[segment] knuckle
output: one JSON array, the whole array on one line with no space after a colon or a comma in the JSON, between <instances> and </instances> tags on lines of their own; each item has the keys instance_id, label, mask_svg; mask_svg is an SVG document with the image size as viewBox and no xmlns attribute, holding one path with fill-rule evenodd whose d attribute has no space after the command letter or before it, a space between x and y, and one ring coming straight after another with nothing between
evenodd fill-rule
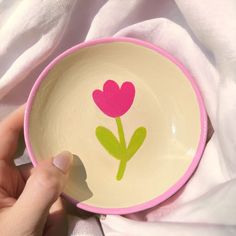
<instances>
[{"instance_id":1,"label":"knuckle","mask_svg":"<svg viewBox=\"0 0 236 236\"><path fill-rule=\"evenodd\" d=\"M61 185L60 187L60 181L58 177L54 174L51 172L47 170L48 171L43 170L45 171L38 172L36 178L37 176L37 180L41 186L42 185L44 188L56 190L60 189Z\"/></svg>"},{"instance_id":2,"label":"knuckle","mask_svg":"<svg viewBox=\"0 0 236 236\"><path fill-rule=\"evenodd\" d=\"M0 168L2 169L9 168L9 164L4 160L0 159Z\"/></svg>"}]
</instances>

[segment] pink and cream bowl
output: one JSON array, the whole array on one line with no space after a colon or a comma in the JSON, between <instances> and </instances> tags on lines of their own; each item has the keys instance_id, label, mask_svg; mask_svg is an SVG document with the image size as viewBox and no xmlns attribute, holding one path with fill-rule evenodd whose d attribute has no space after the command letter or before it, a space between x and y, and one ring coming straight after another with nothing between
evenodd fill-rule
<instances>
[{"instance_id":1,"label":"pink and cream bowl","mask_svg":"<svg viewBox=\"0 0 236 236\"><path fill-rule=\"evenodd\" d=\"M207 130L207 117L202 98L194 79L184 66L164 50L147 42L129 38L105 38L83 43L73 47L61 54L48 65L40 75L33 87L28 100L25 115L25 140L29 155L34 165L59 153L65 149L73 153L73 164L63 196L80 208L92 212L104 214L125 214L139 211L153 207L166 200L184 186L196 169L198 165L205 146Z\"/></svg>"}]
</instances>

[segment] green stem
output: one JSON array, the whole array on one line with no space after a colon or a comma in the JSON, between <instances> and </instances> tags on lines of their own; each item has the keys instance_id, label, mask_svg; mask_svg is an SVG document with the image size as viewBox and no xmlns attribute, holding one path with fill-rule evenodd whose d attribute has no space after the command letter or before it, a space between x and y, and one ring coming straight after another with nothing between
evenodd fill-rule
<instances>
[{"instance_id":1,"label":"green stem","mask_svg":"<svg viewBox=\"0 0 236 236\"><path fill-rule=\"evenodd\" d=\"M124 174L126 167L127 161L125 160L121 160L119 166L116 178L117 180L121 180Z\"/></svg>"},{"instance_id":2,"label":"green stem","mask_svg":"<svg viewBox=\"0 0 236 236\"><path fill-rule=\"evenodd\" d=\"M118 132L119 138L122 149L123 155L120 161L120 162L116 178L117 180L121 180L124 174L126 166L127 161L126 154L126 143L125 139L124 132L122 124L121 119L122 118L118 117L117 116L116 121Z\"/></svg>"},{"instance_id":3,"label":"green stem","mask_svg":"<svg viewBox=\"0 0 236 236\"><path fill-rule=\"evenodd\" d=\"M118 117L114 120L116 120L117 127L119 136L120 143L124 151L126 151L126 144L125 139L124 132L122 124L121 119L122 118Z\"/></svg>"}]
</instances>

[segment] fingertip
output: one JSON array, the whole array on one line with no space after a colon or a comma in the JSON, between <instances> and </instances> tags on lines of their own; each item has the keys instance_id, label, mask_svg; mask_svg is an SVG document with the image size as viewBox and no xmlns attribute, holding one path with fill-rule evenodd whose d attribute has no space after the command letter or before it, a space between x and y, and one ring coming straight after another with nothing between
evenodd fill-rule
<instances>
[{"instance_id":1,"label":"fingertip","mask_svg":"<svg viewBox=\"0 0 236 236\"><path fill-rule=\"evenodd\" d=\"M72 153L71 153L68 151L64 151L54 157L53 160L53 165L63 172L65 174L67 174L71 166L73 161L73 157Z\"/></svg>"}]
</instances>

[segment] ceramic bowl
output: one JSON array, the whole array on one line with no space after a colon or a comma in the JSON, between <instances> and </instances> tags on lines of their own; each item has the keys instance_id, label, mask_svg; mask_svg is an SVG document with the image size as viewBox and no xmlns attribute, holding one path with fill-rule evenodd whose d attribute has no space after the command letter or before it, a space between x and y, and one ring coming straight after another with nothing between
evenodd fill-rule
<instances>
[{"instance_id":1,"label":"ceramic bowl","mask_svg":"<svg viewBox=\"0 0 236 236\"><path fill-rule=\"evenodd\" d=\"M83 43L72 48L61 54L46 67L35 83L28 99L25 116L25 139L29 155L34 165L59 153L64 150L72 152L74 156L73 165L63 195L80 208L92 212L104 214L125 214L140 211L154 206L162 202L174 194L184 185L194 172L200 160L205 145L207 129L207 118L202 98L193 78L183 65L167 52L160 48L149 43L129 38L106 38Z\"/></svg>"}]
</instances>

